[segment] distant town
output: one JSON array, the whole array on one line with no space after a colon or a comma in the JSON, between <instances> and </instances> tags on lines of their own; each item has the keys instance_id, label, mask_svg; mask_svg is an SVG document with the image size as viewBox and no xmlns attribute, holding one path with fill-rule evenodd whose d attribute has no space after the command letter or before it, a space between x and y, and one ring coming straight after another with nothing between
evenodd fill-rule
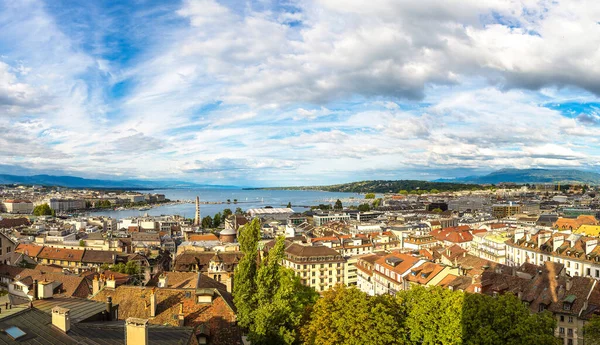
<instances>
[{"instance_id":1,"label":"distant town","mask_svg":"<svg viewBox=\"0 0 600 345\"><path fill-rule=\"evenodd\" d=\"M397 295L416 286L494 296L512 293L534 314L549 310L556 321L552 334L570 344L583 344L585 323L600 312L600 220L600 197L595 186L547 184L504 184L460 191L406 190L383 194L367 193L358 206L346 207L340 199L330 204L317 204L302 213L294 211L293 206L227 210L217 217L202 217L200 199L185 201L196 203L196 217L187 219L179 215L143 216L118 219L80 212L108 208L146 208L171 201L161 194L17 185L0 186L1 209L0 228L0 279L7 310L0 313L2 319L35 317L15 312L33 307L58 319L67 300L72 314L81 309L89 310L88 319L129 320L125 327L141 327L128 318L148 320L149 324L172 325L183 339L200 326L204 331L196 335L200 343L229 343L248 342L248 327L235 323L240 309L234 302L236 268L247 254L240 245L240 233L252 223L259 226L257 249L266 256L283 239L281 266L291 271L302 285L321 295L341 286L357 289L366 296ZM80 317L65 326L69 336L86 335L85 324ZM149 334L160 333L161 329L149 327Z\"/></svg>"}]
</instances>

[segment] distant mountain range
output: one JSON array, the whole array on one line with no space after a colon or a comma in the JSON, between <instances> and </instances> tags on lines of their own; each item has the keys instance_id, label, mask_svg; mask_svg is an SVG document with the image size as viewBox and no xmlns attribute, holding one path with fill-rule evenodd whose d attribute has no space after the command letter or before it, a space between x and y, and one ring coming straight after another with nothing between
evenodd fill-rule
<instances>
[{"instance_id":1,"label":"distant mountain range","mask_svg":"<svg viewBox=\"0 0 600 345\"><path fill-rule=\"evenodd\" d=\"M573 183L600 184L600 174L595 172L570 169L502 169L486 175L480 176L470 176L452 179L439 179L435 182L471 183L478 184L496 184L504 182L509 183Z\"/></svg>"},{"instance_id":2,"label":"distant mountain range","mask_svg":"<svg viewBox=\"0 0 600 345\"><path fill-rule=\"evenodd\" d=\"M70 176L63 176L41 175L24 176L0 174L0 184L18 184L67 187L68 188L83 188L124 189L150 189L173 188L237 188L231 186L211 185L199 184L182 181L161 180L155 181L134 179L126 180L114 180L92 179Z\"/></svg>"}]
</instances>

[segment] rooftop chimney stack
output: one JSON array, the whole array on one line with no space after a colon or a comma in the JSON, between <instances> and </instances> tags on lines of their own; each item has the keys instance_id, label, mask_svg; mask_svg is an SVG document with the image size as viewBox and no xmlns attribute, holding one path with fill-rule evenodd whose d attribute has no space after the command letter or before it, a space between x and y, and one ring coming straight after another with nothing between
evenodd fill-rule
<instances>
[{"instance_id":1,"label":"rooftop chimney stack","mask_svg":"<svg viewBox=\"0 0 600 345\"><path fill-rule=\"evenodd\" d=\"M104 286L104 276L105 275L101 274L98 276L94 276L94 278L92 284L92 291L93 295L97 294Z\"/></svg>"},{"instance_id":2,"label":"rooftop chimney stack","mask_svg":"<svg viewBox=\"0 0 600 345\"><path fill-rule=\"evenodd\" d=\"M52 324L56 327L62 331L66 333L70 330L70 310L68 309L56 306L52 310Z\"/></svg>"},{"instance_id":3,"label":"rooftop chimney stack","mask_svg":"<svg viewBox=\"0 0 600 345\"><path fill-rule=\"evenodd\" d=\"M107 298L106 305L106 311L108 320L106 321L112 321L113 316L112 313L113 308L112 305L112 297L108 296Z\"/></svg>"},{"instance_id":4,"label":"rooftop chimney stack","mask_svg":"<svg viewBox=\"0 0 600 345\"><path fill-rule=\"evenodd\" d=\"M36 300L38 299L38 281L36 278L33 282L33 299Z\"/></svg>"},{"instance_id":5,"label":"rooftop chimney stack","mask_svg":"<svg viewBox=\"0 0 600 345\"><path fill-rule=\"evenodd\" d=\"M150 297L150 315L151 317L155 317L156 315L157 304L156 297L156 293L155 289L152 289Z\"/></svg>"},{"instance_id":6,"label":"rooftop chimney stack","mask_svg":"<svg viewBox=\"0 0 600 345\"><path fill-rule=\"evenodd\" d=\"M109 288L115 289L116 287L116 281L114 275L115 274L111 274L109 278L106 281L106 287Z\"/></svg>"},{"instance_id":7,"label":"rooftop chimney stack","mask_svg":"<svg viewBox=\"0 0 600 345\"><path fill-rule=\"evenodd\" d=\"M142 319L129 317L126 321L126 345L148 345L148 319Z\"/></svg>"}]
</instances>

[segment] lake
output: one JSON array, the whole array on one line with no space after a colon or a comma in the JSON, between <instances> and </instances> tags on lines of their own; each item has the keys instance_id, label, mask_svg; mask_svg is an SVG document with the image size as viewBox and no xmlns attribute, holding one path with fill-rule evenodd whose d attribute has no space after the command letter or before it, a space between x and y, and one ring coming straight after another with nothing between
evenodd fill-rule
<instances>
[{"instance_id":1,"label":"lake","mask_svg":"<svg viewBox=\"0 0 600 345\"><path fill-rule=\"evenodd\" d=\"M202 217L209 216L213 217L217 213L229 207L233 212L238 207L245 211L252 208L263 208L268 205L275 208L284 207L291 201L293 211L301 213L308 209L308 206L322 204L334 204L337 199L341 199L344 205L358 205L364 198L364 194L315 191L273 190L214 189L205 188L201 189L160 189L139 191L145 194L149 193L164 194L167 199L173 200L194 200L198 195L201 201L212 202L226 202L229 198L232 204L201 204L201 211ZM92 212L91 215L100 215L112 217L118 219L138 216L142 216L146 213L151 216L170 215L179 215L189 218L193 218L195 213L195 204L191 203L186 204L164 205L152 208L146 211L140 211L136 209L131 209L116 211L112 210L108 211ZM234 199L238 199L238 204L233 203Z\"/></svg>"}]
</instances>

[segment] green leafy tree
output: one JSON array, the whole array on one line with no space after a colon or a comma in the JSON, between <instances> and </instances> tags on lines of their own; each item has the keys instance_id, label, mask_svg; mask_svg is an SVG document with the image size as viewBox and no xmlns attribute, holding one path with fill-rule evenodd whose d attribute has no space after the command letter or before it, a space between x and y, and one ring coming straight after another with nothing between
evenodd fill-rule
<instances>
[{"instance_id":1,"label":"green leafy tree","mask_svg":"<svg viewBox=\"0 0 600 345\"><path fill-rule=\"evenodd\" d=\"M233 214L232 210L228 208L227 208L223 210L223 216L222 218L226 219L228 217Z\"/></svg>"},{"instance_id":2,"label":"green leafy tree","mask_svg":"<svg viewBox=\"0 0 600 345\"><path fill-rule=\"evenodd\" d=\"M382 200L383 199L379 198L374 200L372 206L373 204L373 208L376 208L381 206Z\"/></svg>"},{"instance_id":3,"label":"green leafy tree","mask_svg":"<svg viewBox=\"0 0 600 345\"><path fill-rule=\"evenodd\" d=\"M134 276L140 274L140 267L138 262L134 261L128 261L125 265L123 273Z\"/></svg>"},{"instance_id":4,"label":"green leafy tree","mask_svg":"<svg viewBox=\"0 0 600 345\"><path fill-rule=\"evenodd\" d=\"M85 247L86 245L85 241L82 239L79 241L79 246L81 247Z\"/></svg>"},{"instance_id":5,"label":"green leafy tree","mask_svg":"<svg viewBox=\"0 0 600 345\"><path fill-rule=\"evenodd\" d=\"M237 204L238 200L236 199L234 199L233 203L236 204Z\"/></svg>"},{"instance_id":6,"label":"green leafy tree","mask_svg":"<svg viewBox=\"0 0 600 345\"><path fill-rule=\"evenodd\" d=\"M205 216L207 217L202 218L201 224L202 228L211 228L213 224L213 221L211 217L209 216Z\"/></svg>"},{"instance_id":7,"label":"green leafy tree","mask_svg":"<svg viewBox=\"0 0 600 345\"><path fill-rule=\"evenodd\" d=\"M257 305L256 292L256 282L258 247L258 243L260 239L261 229L260 221L256 218L239 229L238 240L240 247L240 251L244 253L243 257L240 261L234 272L234 280L235 282L233 292L234 302L237 309L237 316L239 325L245 328L249 328L252 324L254 320L253 313L256 309Z\"/></svg>"},{"instance_id":8,"label":"green leafy tree","mask_svg":"<svg viewBox=\"0 0 600 345\"><path fill-rule=\"evenodd\" d=\"M600 316L596 315L589 321L585 324L584 329L584 339L586 345L600 345Z\"/></svg>"},{"instance_id":9,"label":"green leafy tree","mask_svg":"<svg viewBox=\"0 0 600 345\"><path fill-rule=\"evenodd\" d=\"M436 208L432 210L432 212L437 213L442 213L443 211L443 210L439 208Z\"/></svg>"},{"instance_id":10,"label":"green leafy tree","mask_svg":"<svg viewBox=\"0 0 600 345\"><path fill-rule=\"evenodd\" d=\"M342 285L337 285L332 289L325 291L313 308L310 319L302 329L302 339L306 345L328 345L391 344L406 344L407 338L404 323L406 313L401 299L388 295L372 297L354 287L346 287Z\"/></svg>"},{"instance_id":11,"label":"green leafy tree","mask_svg":"<svg viewBox=\"0 0 600 345\"><path fill-rule=\"evenodd\" d=\"M437 194L441 192L437 189L431 189L430 192L432 194Z\"/></svg>"},{"instance_id":12,"label":"green leafy tree","mask_svg":"<svg viewBox=\"0 0 600 345\"><path fill-rule=\"evenodd\" d=\"M235 214L238 215L243 215L244 213L244 211L239 207L237 207L235 211Z\"/></svg>"},{"instance_id":13,"label":"green leafy tree","mask_svg":"<svg viewBox=\"0 0 600 345\"><path fill-rule=\"evenodd\" d=\"M362 204L358 206L358 210L361 212L366 212L370 211L370 205L366 203L364 204Z\"/></svg>"},{"instance_id":14,"label":"green leafy tree","mask_svg":"<svg viewBox=\"0 0 600 345\"><path fill-rule=\"evenodd\" d=\"M256 278L257 294L257 308L254 313L254 321L250 328L249 338L252 343L263 344L293 344L298 342L300 328L306 312L306 307L313 304L318 296L314 290L303 285L293 271L281 266L281 261L284 256L285 241L283 237L279 237L274 247L270 250L258 269Z\"/></svg>"},{"instance_id":15,"label":"green leafy tree","mask_svg":"<svg viewBox=\"0 0 600 345\"><path fill-rule=\"evenodd\" d=\"M337 210L341 210L343 209L343 205L340 199L337 199L337 200L334 205L334 209Z\"/></svg>"},{"instance_id":16,"label":"green leafy tree","mask_svg":"<svg viewBox=\"0 0 600 345\"><path fill-rule=\"evenodd\" d=\"M400 190L398 193L398 194L403 195L408 195L408 191L406 190Z\"/></svg>"},{"instance_id":17,"label":"green leafy tree","mask_svg":"<svg viewBox=\"0 0 600 345\"><path fill-rule=\"evenodd\" d=\"M216 214L215 215L213 219L213 227L216 228L220 226L221 224L221 214L220 212Z\"/></svg>"},{"instance_id":18,"label":"green leafy tree","mask_svg":"<svg viewBox=\"0 0 600 345\"><path fill-rule=\"evenodd\" d=\"M287 207L287 208L291 208L292 206L291 202L288 202Z\"/></svg>"},{"instance_id":19,"label":"green leafy tree","mask_svg":"<svg viewBox=\"0 0 600 345\"><path fill-rule=\"evenodd\" d=\"M37 216L54 215L53 211L47 203L45 203L35 207L33 211L33 215Z\"/></svg>"},{"instance_id":20,"label":"green leafy tree","mask_svg":"<svg viewBox=\"0 0 600 345\"><path fill-rule=\"evenodd\" d=\"M376 196L375 193L369 193L365 194L365 199L375 199Z\"/></svg>"}]
</instances>

